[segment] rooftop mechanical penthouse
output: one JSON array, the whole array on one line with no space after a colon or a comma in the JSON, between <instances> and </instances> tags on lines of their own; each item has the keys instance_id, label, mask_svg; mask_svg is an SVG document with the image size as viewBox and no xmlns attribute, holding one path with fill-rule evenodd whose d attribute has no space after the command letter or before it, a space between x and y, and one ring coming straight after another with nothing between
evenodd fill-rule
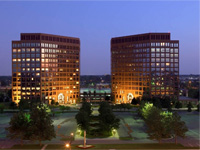
<instances>
[{"instance_id":1,"label":"rooftop mechanical penthouse","mask_svg":"<svg viewBox=\"0 0 200 150\"><path fill-rule=\"evenodd\" d=\"M179 40L170 40L170 33L146 33L148 34L143 34L111 38L111 65L112 87L112 93L115 98L115 103L130 103L133 98L142 97L143 95L152 97L153 96L167 96L174 97L178 99L179 91L178 79L179 75Z\"/></svg>"},{"instance_id":2,"label":"rooftop mechanical penthouse","mask_svg":"<svg viewBox=\"0 0 200 150\"><path fill-rule=\"evenodd\" d=\"M29 100L38 99L42 101L47 103L53 100L61 104L68 103L76 103L76 101L79 97L80 89L80 42L79 38L77 38L47 34L39 33L21 33L21 41L12 41L12 101L18 103L22 99Z\"/></svg>"}]
</instances>

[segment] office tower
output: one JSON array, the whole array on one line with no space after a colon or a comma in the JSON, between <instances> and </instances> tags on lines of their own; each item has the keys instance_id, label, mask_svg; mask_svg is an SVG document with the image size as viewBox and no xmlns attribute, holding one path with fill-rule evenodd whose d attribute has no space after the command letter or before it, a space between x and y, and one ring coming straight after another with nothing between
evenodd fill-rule
<instances>
[{"instance_id":1,"label":"office tower","mask_svg":"<svg viewBox=\"0 0 200 150\"><path fill-rule=\"evenodd\" d=\"M179 40L170 40L170 33L146 33L148 34L143 34L111 38L111 63L112 89L112 93L115 98L115 103L130 103L133 98L142 97L143 95L151 97L156 96L162 97L167 96L178 98L179 92L178 80L179 76Z\"/></svg>"},{"instance_id":2,"label":"office tower","mask_svg":"<svg viewBox=\"0 0 200 150\"><path fill-rule=\"evenodd\" d=\"M46 103L50 102L53 100L61 104L68 103L76 103L76 101L79 97L80 85L80 42L79 38L77 38L47 34L39 33L22 33L20 41L12 41L12 101L18 103L21 99L30 100L34 100L38 99Z\"/></svg>"}]
</instances>

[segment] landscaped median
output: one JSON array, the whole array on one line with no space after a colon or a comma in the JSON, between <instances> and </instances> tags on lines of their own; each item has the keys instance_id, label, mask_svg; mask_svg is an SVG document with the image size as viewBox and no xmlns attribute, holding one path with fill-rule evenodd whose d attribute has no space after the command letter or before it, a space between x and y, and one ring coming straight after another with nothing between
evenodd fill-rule
<instances>
[{"instance_id":1,"label":"landscaped median","mask_svg":"<svg viewBox=\"0 0 200 150\"><path fill-rule=\"evenodd\" d=\"M94 144L92 148L90 149L99 149L103 150L103 149L107 150L108 149L140 149L200 149L197 147L184 147L184 146L180 144L168 143L158 144L160 143L138 143L140 144L134 143L136 144ZM23 145L25 146L17 145L14 146L10 149L42 149L42 146L39 146L38 144L36 145ZM65 145L59 144L50 144L44 149L55 149L53 150L60 149L65 149ZM81 149L77 147L79 145L71 145L71 148L72 150Z\"/></svg>"}]
</instances>

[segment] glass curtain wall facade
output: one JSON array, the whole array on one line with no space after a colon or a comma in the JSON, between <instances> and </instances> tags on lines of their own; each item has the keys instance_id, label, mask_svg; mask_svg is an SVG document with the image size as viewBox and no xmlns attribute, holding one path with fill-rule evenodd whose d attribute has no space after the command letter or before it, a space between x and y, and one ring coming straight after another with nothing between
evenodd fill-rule
<instances>
[{"instance_id":1,"label":"glass curtain wall facade","mask_svg":"<svg viewBox=\"0 0 200 150\"><path fill-rule=\"evenodd\" d=\"M48 34L34 33L21 33L21 41L12 41L12 101L18 103L22 99L28 100L39 99L45 102L51 102L51 100L55 100L55 102L59 102L60 104L71 103L76 103L76 101L79 97L80 89L80 42L79 38L75 38L63 36L52 35Z\"/></svg>"},{"instance_id":2,"label":"glass curtain wall facade","mask_svg":"<svg viewBox=\"0 0 200 150\"><path fill-rule=\"evenodd\" d=\"M121 37L111 38L111 60L112 92L116 103L130 103L133 98L140 98L144 95L151 97L156 96L162 97L165 96L174 97L178 99L179 91L179 86L178 82L179 74L179 40L170 40L170 33L146 33L148 34L143 34Z\"/></svg>"}]
</instances>

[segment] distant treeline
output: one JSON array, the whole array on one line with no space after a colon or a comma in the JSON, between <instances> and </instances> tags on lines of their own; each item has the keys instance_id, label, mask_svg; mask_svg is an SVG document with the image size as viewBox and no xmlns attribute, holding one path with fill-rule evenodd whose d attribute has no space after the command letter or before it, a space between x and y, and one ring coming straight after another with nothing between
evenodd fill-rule
<instances>
[{"instance_id":1,"label":"distant treeline","mask_svg":"<svg viewBox=\"0 0 200 150\"><path fill-rule=\"evenodd\" d=\"M11 83L12 77L10 76L0 76L0 86L9 86Z\"/></svg>"}]
</instances>

